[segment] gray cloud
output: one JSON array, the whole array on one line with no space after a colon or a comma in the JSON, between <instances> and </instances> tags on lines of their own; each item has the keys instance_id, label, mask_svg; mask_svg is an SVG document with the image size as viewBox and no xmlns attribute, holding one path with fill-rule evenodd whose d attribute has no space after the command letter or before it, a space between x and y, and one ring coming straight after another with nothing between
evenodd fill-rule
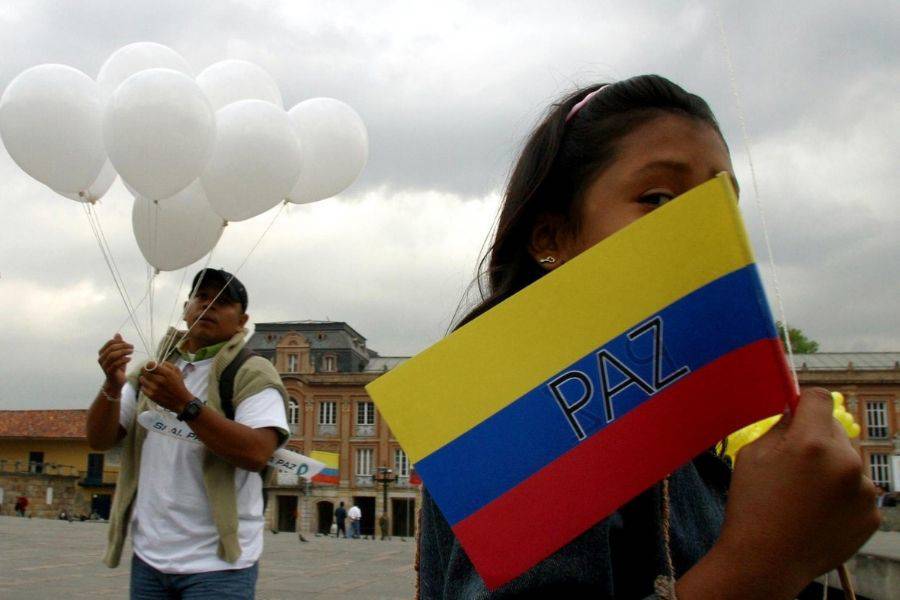
<instances>
[{"instance_id":1,"label":"gray cloud","mask_svg":"<svg viewBox=\"0 0 900 600\"><path fill-rule=\"evenodd\" d=\"M120 45L147 39L173 46L199 70L223 58L245 58L266 67L280 84L287 106L313 96L336 96L354 106L368 124L372 158L360 180L341 198L294 210L281 218L241 273L251 292L253 317L258 320L324 318L349 321L382 353L413 354L440 337L473 274L476 256L495 216L498 195L519 145L548 103L578 85L645 72L662 73L708 99L722 123L744 191L744 212L760 259L765 255L715 14L706 3L535 2L455 3L438 8L412 3L202 3L158 2L12 2L0 7L0 89L25 68L45 62L64 62L95 76L104 59ZM898 44L892 30L900 9L889 3L787 2L727 3L722 12L750 135L789 318L831 350L898 349L898 274L897 148ZM79 207L29 180L0 149L0 199L5 210L0 239L0 306L6 337L0 368L0 406L85 406L97 379L94 350L123 320L124 313ZM130 229L130 198L118 183L99 209L115 252L136 296L147 281ZM236 268L272 216L229 226L213 264ZM165 321L176 295L177 273L161 277L157 318Z\"/></svg>"}]
</instances>

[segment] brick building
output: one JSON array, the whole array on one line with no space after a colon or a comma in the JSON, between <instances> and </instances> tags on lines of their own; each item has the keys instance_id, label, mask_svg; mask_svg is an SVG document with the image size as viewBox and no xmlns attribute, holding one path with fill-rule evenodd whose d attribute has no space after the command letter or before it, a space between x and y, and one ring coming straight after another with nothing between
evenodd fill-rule
<instances>
[{"instance_id":1,"label":"brick building","mask_svg":"<svg viewBox=\"0 0 900 600\"><path fill-rule=\"evenodd\" d=\"M893 491L900 490L900 352L878 352L840 353L825 352L813 354L794 355L794 363L801 386L818 386L842 392L846 400L846 407L861 427L861 434L854 444L858 449L873 481Z\"/></svg>"},{"instance_id":2,"label":"brick building","mask_svg":"<svg viewBox=\"0 0 900 600\"><path fill-rule=\"evenodd\" d=\"M366 340L348 324L340 322L296 321L258 324L248 345L275 364L290 394L290 447L305 455L317 450L339 453L339 486L308 484L294 477L274 479L267 487L267 522L272 529L312 533L328 531L337 503L358 504L363 511L363 534L373 534L378 517L386 507L392 536L412 536L415 529L415 511L421 499L419 487L410 484L411 464L365 392L364 386L406 358L384 357L366 347ZM84 429L87 410L29 410L23 411L0 411L0 514L12 514L16 496L27 495L33 516L54 518L62 507L78 515L96 511L105 517L114 487L120 456L119 447L104 453L93 452L88 446ZM793 357L800 383L841 391L846 397L847 407L861 427L861 435L855 443L873 480L895 491L900 490L900 352L872 353L820 353ZM387 506L383 499L383 487L374 481L379 469L390 469L397 480L389 485Z\"/></svg>"},{"instance_id":3,"label":"brick building","mask_svg":"<svg viewBox=\"0 0 900 600\"><path fill-rule=\"evenodd\" d=\"M36 517L56 517L62 509L75 515L90 515L93 511L103 518L108 516L120 460L120 448L114 448L107 452L95 452L89 448L85 431L87 410L0 410L0 515L11 515L17 497L24 496L29 499L29 513Z\"/></svg>"},{"instance_id":4,"label":"brick building","mask_svg":"<svg viewBox=\"0 0 900 600\"><path fill-rule=\"evenodd\" d=\"M394 438L365 391L364 386L402 361L405 357L383 357L366 346L366 339L345 322L293 321L257 324L248 346L274 363L290 395L290 423L292 434L289 447L307 456L315 449L339 454L339 486L307 484L294 477L282 477L267 488L269 526L273 529L311 533L328 532L338 502L344 501L347 507L357 504L363 512L361 528L364 535L372 534L379 515L387 511L392 535L404 537L414 535L416 509L420 498L419 488L409 482L411 465L403 450ZM389 471L396 480L388 486L387 507L384 502L384 488L375 481L380 469Z\"/></svg>"}]
</instances>

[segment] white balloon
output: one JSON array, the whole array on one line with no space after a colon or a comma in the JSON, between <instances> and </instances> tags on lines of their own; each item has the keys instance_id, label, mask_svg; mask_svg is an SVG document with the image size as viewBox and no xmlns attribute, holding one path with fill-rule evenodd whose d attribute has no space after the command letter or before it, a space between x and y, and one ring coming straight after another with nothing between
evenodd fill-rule
<instances>
[{"instance_id":1,"label":"white balloon","mask_svg":"<svg viewBox=\"0 0 900 600\"><path fill-rule=\"evenodd\" d=\"M112 185L117 177L117 174L110 161L107 160L96 180L91 184L86 192L80 192L76 194L68 193L61 193L61 195L73 200L81 202L94 202L100 199L105 195Z\"/></svg>"},{"instance_id":2,"label":"white balloon","mask_svg":"<svg viewBox=\"0 0 900 600\"><path fill-rule=\"evenodd\" d=\"M33 178L62 193L76 193L87 190L97 177L106 159L102 136L102 122L103 106L96 83L84 73L71 67L57 64L45 64L28 69L15 78L0 97L0 135L10 155L19 166Z\"/></svg>"},{"instance_id":3,"label":"white balloon","mask_svg":"<svg viewBox=\"0 0 900 600\"><path fill-rule=\"evenodd\" d=\"M147 262L161 271L177 270L195 262L208 253L217 243L224 228L224 221L211 210L199 181L195 182L171 198L155 201L140 197L135 198L132 215L133 231L139 248Z\"/></svg>"},{"instance_id":4,"label":"white balloon","mask_svg":"<svg viewBox=\"0 0 900 600\"><path fill-rule=\"evenodd\" d=\"M313 202L334 196L350 186L358 177L368 159L368 137L366 128L360 116L347 104L333 98L315 98L304 101L293 107L289 112L304 152L303 173L287 199L298 204Z\"/></svg>"},{"instance_id":5,"label":"white balloon","mask_svg":"<svg viewBox=\"0 0 900 600\"><path fill-rule=\"evenodd\" d=\"M215 115L202 91L193 79L179 72L168 69L150 69L136 73L123 82L114 92L106 108L103 127L104 140L109 158L123 180L143 197L156 200L170 197L185 188L200 175L210 158L215 138Z\"/></svg>"},{"instance_id":6,"label":"white balloon","mask_svg":"<svg viewBox=\"0 0 900 600\"><path fill-rule=\"evenodd\" d=\"M103 64L97 76L97 81L105 98L109 97L119 85L132 75L140 71L155 68L166 68L181 72L189 76L193 76L192 69L186 60L179 54L167 46L150 42L140 42L127 45L115 51Z\"/></svg>"},{"instance_id":7,"label":"white balloon","mask_svg":"<svg viewBox=\"0 0 900 600\"><path fill-rule=\"evenodd\" d=\"M299 142L286 112L271 103L258 100L243 100L224 107L216 112L217 134L213 155L201 177L201 181L211 206L221 217L229 221L239 221L261 214L284 199L294 186L300 173L302 156Z\"/></svg>"},{"instance_id":8,"label":"white balloon","mask_svg":"<svg viewBox=\"0 0 900 600\"><path fill-rule=\"evenodd\" d=\"M226 60L214 64L208 67L197 76L197 82L206 94L215 110L237 101L249 99L256 99L270 102L283 109L283 104L281 93L275 81L264 69L253 63L241 60Z\"/></svg>"}]
</instances>

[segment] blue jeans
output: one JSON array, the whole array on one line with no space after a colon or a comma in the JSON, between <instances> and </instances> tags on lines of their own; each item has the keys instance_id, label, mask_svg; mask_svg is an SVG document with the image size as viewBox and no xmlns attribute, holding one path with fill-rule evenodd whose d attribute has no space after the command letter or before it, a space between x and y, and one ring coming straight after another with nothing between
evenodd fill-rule
<instances>
[{"instance_id":1,"label":"blue jeans","mask_svg":"<svg viewBox=\"0 0 900 600\"><path fill-rule=\"evenodd\" d=\"M351 538L360 538L360 520L351 520Z\"/></svg>"},{"instance_id":2,"label":"blue jeans","mask_svg":"<svg viewBox=\"0 0 900 600\"><path fill-rule=\"evenodd\" d=\"M131 568L130 593L131 600L205 600L209 599L226 600L252 600L255 596L255 590L258 573L258 562L249 568L180 575L162 573L134 555Z\"/></svg>"}]
</instances>

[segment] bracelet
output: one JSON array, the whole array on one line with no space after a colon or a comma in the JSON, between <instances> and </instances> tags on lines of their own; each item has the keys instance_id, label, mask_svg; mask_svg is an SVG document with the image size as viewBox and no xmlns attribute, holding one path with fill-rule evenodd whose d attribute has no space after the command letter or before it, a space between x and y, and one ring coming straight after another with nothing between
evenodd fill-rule
<instances>
[{"instance_id":1,"label":"bracelet","mask_svg":"<svg viewBox=\"0 0 900 600\"><path fill-rule=\"evenodd\" d=\"M112 402L120 402L121 398L120 396L118 397L114 397L107 393L104 387L101 387L100 392L107 401Z\"/></svg>"}]
</instances>

